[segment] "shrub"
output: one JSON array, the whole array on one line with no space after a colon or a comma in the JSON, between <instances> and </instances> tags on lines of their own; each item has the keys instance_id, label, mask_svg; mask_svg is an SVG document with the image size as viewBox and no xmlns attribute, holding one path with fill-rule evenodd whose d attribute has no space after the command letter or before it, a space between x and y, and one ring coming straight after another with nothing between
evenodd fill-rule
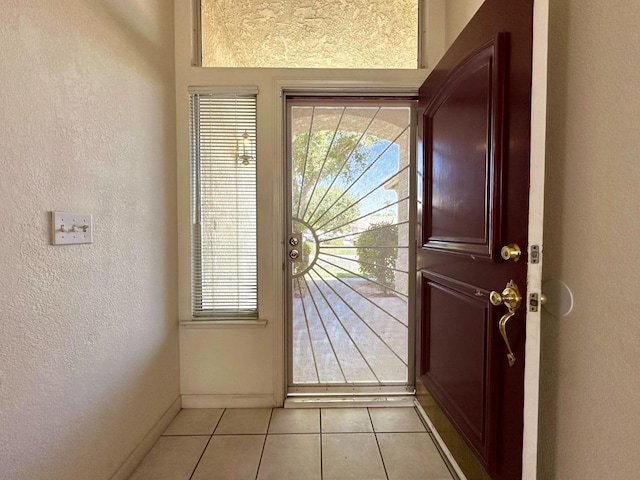
<instances>
[{"instance_id":1,"label":"shrub","mask_svg":"<svg viewBox=\"0 0 640 480\"><path fill-rule=\"evenodd\" d=\"M363 232L358 237L356 242L358 259L361 263L360 270L364 276L373 280L387 288L394 288L394 271L390 269L395 266L397 255L397 248L398 236L397 225L394 225L389 222L373 223Z\"/></svg>"}]
</instances>

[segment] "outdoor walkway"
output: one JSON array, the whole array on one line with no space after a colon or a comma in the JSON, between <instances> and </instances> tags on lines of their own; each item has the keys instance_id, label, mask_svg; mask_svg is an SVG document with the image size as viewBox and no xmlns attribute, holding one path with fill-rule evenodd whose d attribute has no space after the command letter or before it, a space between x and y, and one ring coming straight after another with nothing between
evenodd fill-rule
<instances>
[{"instance_id":1,"label":"outdoor walkway","mask_svg":"<svg viewBox=\"0 0 640 480\"><path fill-rule=\"evenodd\" d=\"M293 320L294 384L336 384L349 383L382 384L407 382L408 333L407 320L407 300L402 296L386 291L364 280L353 278L321 278L322 269L317 267L302 278L294 279Z\"/></svg>"}]
</instances>

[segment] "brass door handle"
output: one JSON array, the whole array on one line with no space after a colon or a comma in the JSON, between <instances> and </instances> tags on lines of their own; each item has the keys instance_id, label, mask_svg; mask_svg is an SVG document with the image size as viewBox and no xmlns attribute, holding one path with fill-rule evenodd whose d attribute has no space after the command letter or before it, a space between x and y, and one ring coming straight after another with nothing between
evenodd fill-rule
<instances>
[{"instance_id":1,"label":"brass door handle","mask_svg":"<svg viewBox=\"0 0 640 480\"><path fill-rule=\"evenodd\" d=\"M508 311L505 315L502 316L499 322L499 330L508 350L507 358L510 367L514 365L516 358L512 351L506 330L506 324L515 315L515 311L519 308L522 302L522 297L517 286L513 280L510 280L507 284L504 290L500 293L496 291L492 291L490 294L490 302L496 306L503 304L507 307Z\"/></svg>"},{"instance_id":2,"label":"brass door handle","mask_svg":"<svg viewBox=\"0 0 640 480\"><path fill-rule=\"evenodd\" d=\"M297 260L299 257L299 251L296 249L291 249L289 253L289 257L293 260Z\"/></svg>"},{"instance_id":3,"label":"brass door handle","mask_svg":"<svg viewBox=\"0 0 640 480\"><path fill-rule=\"evenodd\" d=\"M504 304L510 311L514 311L518 309L522 301L522 297L516 285L512 279L501 293L494 291L490 292L490 300L493 305L497 306Z\"/></svg>"},{"instance_id":4,"label":"brass door handle","mask_svg":"<svg viewBox=\"0 0 640 480\"><path fill-rule=\"evenodd\" d=\"M499 324L499 329L502 337L506 345L508 351L507 356L509 366L511 367L516 363L516 358L512 351L506 330L506 324L515 314L514 312L510 311L501 317Z\"/></svg>"}]
</instances>

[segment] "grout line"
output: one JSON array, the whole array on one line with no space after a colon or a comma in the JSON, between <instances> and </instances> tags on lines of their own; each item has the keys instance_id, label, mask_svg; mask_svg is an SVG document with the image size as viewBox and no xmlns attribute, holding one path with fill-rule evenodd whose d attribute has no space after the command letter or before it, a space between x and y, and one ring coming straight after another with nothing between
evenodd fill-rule
<instances>
[{"instance_id":1,"label":"grout line","mask_svg":"<svg viewBox=\"0 0 640 480\"><path fill-rule=\"evenodd\" d=\"M374 427L373 426L373 422L370 413L369 408L367 408L367 413L369 417L372 427L374 435L383 467L385 473L385 477L389 480L389 476L387 470L383 455L382 454L376 431Z\"/></svg>"},{"instance_id":2,"label":"grout line","mask_svg":"<svg viewBox=\"0 0 640 480\"><path fill-rule=\"evenodd\" d=\"M206 452L213 437L213 434L220 423L220 420L222 420L222 415L228 410L225 408L219 418L209 436L209 440L207 440L207 443L201 453L195 466L191 472L191 475L189 475L189 480L191 480L195 474L201 461L204 456L204 452ZM205 436L203 435L194 435L197 436Z\"/></svg>"},{"instance_id":3,"label":"grout line","mask_svg":"<svg viewBox=\"0 0 640 480\"><path fill-rule=\"evenodd\" d=\"M267 427L267 429L265 433L263 445L258 465L256 472L255 480L257 480L259 473L264 452L266 444L267 439L269 435L269 430L271 422L273 415L273 409L272 407L270 414L269 421Z\"/></svg>"},{"instance_id":4,"label":"grout line","mask_svg":"<svg viewBox=\"0 0 640 480\"><path fill-rule=\"evenodd\" d=\"M227 410L227 408L225 408L222 414L218 420L213 430L211 435L214 435L217 429L221 422L223 417Z\"/></svg>"},{"instance_id":5,"label":"grout line","mask_svg":"<svg viewBox=\"0 0 640 480\"><path fill-rule=\"evenodd\" d=\"M272 432L268 433L262 432L238 433L232 433L216 434L215 437L236 436L252 436L261 435L280 436L291 435L295 436L310 435L318 434L320 432L314 431L308 432ZM342 432L345 433L368 433L366 432ZM400 432L403 433L421 433L419 432ZM199 436L205 436L204 434ZM196 435L190 435L193 436L198 436ZM330 431L326 433L331 433Z\"/></svg>"},{"instance_id":6,"label":"grout line","mask_svg":"<svg viewBox=\"0 0 640 480\"><path fill-rule=\"evenodd\" d=\"M365 432L323 432L327 435L361 435L369 433L374 433L373 430L369 430ZM385 432L379 432L382 433L387 433Z\"/></svg>"},{"instance_id":7,"label":"grout line","mask_svg":"<svg viewBox=\"0 0 640 480\"><path fill-rule=\"evenodd\" d=\"M192 471L190 477L189 475L189 480L191 480L196 471L198 466L206 451L210 443L213 436L214 435L210 435L208 440Z\"/></svg>"},{"instance_id":8,"label":"grout line","mask_svg":"<svg viewBox=\"0 0 640 480\"><path fill-rule=\"evenodd\" d=\"M202 452L195 465L189 478L189 480L191 480L196 471L198 466L202 459L213 437L213 435L222 418L222 417L226 411L226 409L225 409L222 414L219 418L210 435L209 434L209 439L206 444L205 447Z\"/></svg>"},{"instance_id":9,"label":"grout line","mask_svg":"<svg viewBox=\"0 0 640 480\"><path fill-rule=\"evenodd\" d=\"M213 435L221 422L223 416L226 412L227 408L225 408L219 418L212 432L212 436Z\"/></svg>"}]
</instances>

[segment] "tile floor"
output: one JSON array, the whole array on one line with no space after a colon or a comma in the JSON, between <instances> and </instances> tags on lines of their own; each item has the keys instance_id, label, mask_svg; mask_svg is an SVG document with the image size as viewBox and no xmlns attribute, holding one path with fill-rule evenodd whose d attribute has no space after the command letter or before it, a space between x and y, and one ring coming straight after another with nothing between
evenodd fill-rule
<instances>
[{"instance_id":1,"label":"tile floor","mask_svg":"<svg viewBox=\"0 0 640 480\"><path fill-rule=\"evenodd\" d=\"M452 480L452 477L415 409L394 407L387 408L269 409L182 409L130 478L131 480L385 480Z\"/></svg>"}]
</instances>

